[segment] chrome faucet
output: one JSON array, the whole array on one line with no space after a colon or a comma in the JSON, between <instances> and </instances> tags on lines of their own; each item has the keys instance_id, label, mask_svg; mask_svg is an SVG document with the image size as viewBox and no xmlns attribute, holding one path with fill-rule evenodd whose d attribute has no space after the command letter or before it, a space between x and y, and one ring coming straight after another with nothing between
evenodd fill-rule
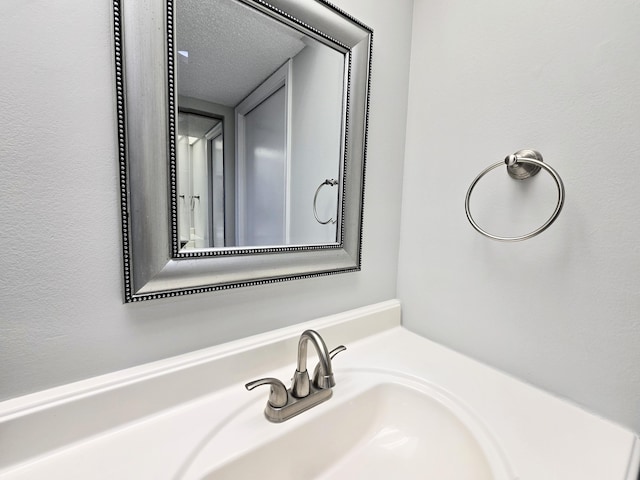
<instances>
[{"instance_id":1,"label":"chrome faucet","mask_svg":"<svg viewBox=\"0 0 640 480\"><path fill-rule=\"evenodd\" d=\"M332 395L332 389L335 385L335 381L332 368L331 359L339 352L347 349L342 344L329 352L324 341L320 335L313 330L306 330L301 335L298 344L298 353L297 366L292 379L292 386L288 390L280 380L273 378L264 378L247 383L245 387L249 390L261 385L271 385L269 398L264 413L268 420L278 423L284 421L329 399ZM307 363L307 345L310 340L313 345L320 360L314 370L313 381L311 381L306 367Z\"/></svg>"}]
</instances>

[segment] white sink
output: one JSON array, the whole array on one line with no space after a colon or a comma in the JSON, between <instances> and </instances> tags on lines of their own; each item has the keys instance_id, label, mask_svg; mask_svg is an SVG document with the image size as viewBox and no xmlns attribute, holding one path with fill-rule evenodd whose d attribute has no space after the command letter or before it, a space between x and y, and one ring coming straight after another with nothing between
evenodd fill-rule
<instances>
[{"instance_id":1,"label":"white sink","mask_svg":"<svg viewBox=\"0 0 640 480\"><path fill-rule=\"evenodd\" d=\"M638 480L640 444L635 433L401 328L399 303L391 301L266 334L7 401L0 403L0 480L75 479L198 480L206 479L263 480L361 479L500 480ZM301 330L318 329L330 346L346 344L349 349L333 362L336 385L331 399L280 424L268 423L263 414L269 389L245 390L245 382L262 377L291 378Z\"/></svg>"},{"instance_id":2,"label":"white sink","mask_svg":"<svg viewBox=\"0 0 640 480\"><path fill-rule=\"evenodd\" d=\"M481 423L458 401L437 388L422 382L389 373L351 370L348 374L341 372L333 397L326 402L282 424L270 424L261 413L266 398L263 391L258 402L252 402L207 438L186 469L183 479L236 480L258 478L262 480L375 478L430 478L442 480L499 480L513 478L496 444Z\"/></svg>"}]
</instances>

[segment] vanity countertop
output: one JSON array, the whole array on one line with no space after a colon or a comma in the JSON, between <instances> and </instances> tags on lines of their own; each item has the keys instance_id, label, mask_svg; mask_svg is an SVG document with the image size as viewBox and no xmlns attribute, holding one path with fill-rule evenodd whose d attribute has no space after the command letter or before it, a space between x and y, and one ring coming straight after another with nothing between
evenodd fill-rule
<instances>
[{"instance_id":1,"label":"vanity countertop","mask_svg":"<svg viewBox=\"0 0 640 480\"><path fill-rule=\"evenodd\" d=\"M434 385L459 402L481 422L495 440L509 466L510 477L516 480L637 480L639 447L636 434L549 394L408 331L400 325L400 303L389 301L260 335L197 352L0 403L0 479L180 479L197 451L241 411L250 411L261 417L267 390L246 391L243 383L261 377L274 377L287 381L294 369L298 336L309 327L323 335L329 349L344 343L348 349L335 358L333 365L336 382L333 398L313 409L331 408L331 402L340 402L341 380L369 371L397 375ZM280 428L275 423L264 428Z\"/></svg>"}]
</instances>

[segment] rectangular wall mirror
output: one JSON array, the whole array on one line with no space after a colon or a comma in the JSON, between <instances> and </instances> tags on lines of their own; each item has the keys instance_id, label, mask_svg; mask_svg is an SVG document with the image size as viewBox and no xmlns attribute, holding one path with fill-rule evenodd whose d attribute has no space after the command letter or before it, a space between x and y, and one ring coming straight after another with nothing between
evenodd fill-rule
<instances>
[{"instance_id":1,"label":"rectangular wall mirror","mask_svg":"<svg viewBox=\"0 0 640 480\"><path fill-rule=\"evenodd\" d=\"M129 302L359 270L361 259L362 212L372 41L372 29L323 0L114 0L114 24L122 216L125 301Z\"/></svg>"}]
</instances>

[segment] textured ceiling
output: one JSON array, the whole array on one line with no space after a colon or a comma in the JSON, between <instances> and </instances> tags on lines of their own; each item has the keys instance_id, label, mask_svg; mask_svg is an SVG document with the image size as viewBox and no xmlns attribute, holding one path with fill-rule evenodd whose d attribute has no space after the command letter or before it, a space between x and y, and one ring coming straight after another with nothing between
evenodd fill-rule
<instances>
[{"instance_id":1,"label":"textured ceiling","mask_svg":"<svg viewBox=\"0 0 640 480\"><path fill-rule=\"evenodd\" d=\"M234 0L176 0L177 85L179 94L228 106L234 107L288 59L296 55L304 46L302 34ZM187 57L179 52L189 52Z\"/></svg>"}]
</instances>

